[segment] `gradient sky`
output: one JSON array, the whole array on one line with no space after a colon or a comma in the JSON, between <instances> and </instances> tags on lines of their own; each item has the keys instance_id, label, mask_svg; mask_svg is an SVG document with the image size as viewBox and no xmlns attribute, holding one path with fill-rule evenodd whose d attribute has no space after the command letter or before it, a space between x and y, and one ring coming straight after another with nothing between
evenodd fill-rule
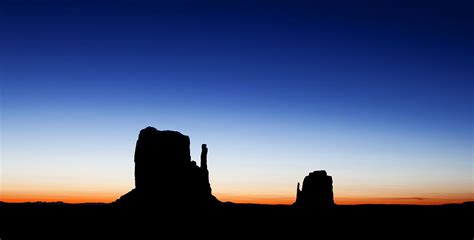
<instances>
[{"instance_id":1,"label":"gradient sky","mask_svg":"<svg viewBox=\"0 0 474 240\"><path fill-rule=\"evenodd\" d=\"M337 1L332 4L318 4L302 1L281 2L275 1L158 1L39 1L5 0L0 3L0 44L1 130L0 201L21 201L110 202L133 188L133 153L139 130L147 126L178 131L190 136L192 158L198 161L201 143L208 143L210 179L214 194L223 201L270 203L291 203L295 200L296 184L312 171L323 168L333 177L336 203L406 203L429 204L473 200L473 139L474 17L471 6L455 1L436 2L390 1L359 4Z\"/></svg>"}]
</instances>

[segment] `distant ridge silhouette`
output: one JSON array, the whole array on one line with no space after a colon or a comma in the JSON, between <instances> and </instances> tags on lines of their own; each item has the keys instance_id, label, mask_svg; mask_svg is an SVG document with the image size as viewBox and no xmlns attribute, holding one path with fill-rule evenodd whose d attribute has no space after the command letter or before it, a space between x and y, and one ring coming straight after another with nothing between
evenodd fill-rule
<instances>
[{"instance_id":1,"label":"distant ridge silhouette","mask_svg":"<svg viewBox=\"0 0 474 240\"><path fill-rule=\"evenodd\" d=\"M206 144L202 144L201 163L199 168L195 161L191 161L190 150L190 138L176 131L161 131L151 126L141 130L136 145L134 160L135 162L135 188L115 201L114 204L122 206L167 206L174 205L182 207L201 207L214 205L220 202L213 196L209 180L209 173L207 167L207 157L208 149Z\"/></svg>"}]
</instances>

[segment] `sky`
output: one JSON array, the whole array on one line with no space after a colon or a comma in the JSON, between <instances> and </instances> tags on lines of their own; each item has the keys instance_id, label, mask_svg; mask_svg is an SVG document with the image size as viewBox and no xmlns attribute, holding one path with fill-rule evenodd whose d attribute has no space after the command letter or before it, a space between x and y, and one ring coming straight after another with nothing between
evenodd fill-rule
<instances>
[{"instance_id":1,"label":"sky","mask_svg":"<svg viewBox=\"0 0 474 240\"><path fill-rule=\"evenodd\" d=\"M0 2L0 106L1 122L0 201L15 202L34 201L111 202L134 187L133 154L139 131L148 126L179 131L191 137L191 158L198 161L202 142L209 147L208 164L213 194L222 201L281 204L294 203L297 183L314 170L324 169L333 177L335 201L339 204L379 203L426 204L455 203L474 200L473 136L474 16L465 1L404 1L334 1L330 4L311 1L45 1L6 0Z\"/></svg>"}]
</instances>

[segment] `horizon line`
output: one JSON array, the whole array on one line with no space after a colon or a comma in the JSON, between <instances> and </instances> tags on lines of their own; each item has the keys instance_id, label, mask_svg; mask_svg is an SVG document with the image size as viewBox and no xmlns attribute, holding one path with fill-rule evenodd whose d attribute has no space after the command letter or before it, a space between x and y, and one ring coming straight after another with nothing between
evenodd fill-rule
<instances>
[{"instance_id":1,"label":"horizon line","mask_svg":"<svg viewBox=\"0 0 474 240\"><path fill-rule=\"evenodd\" d=\"M457 204L461 204L467 202L474 202L474 198L470 197L457 198L449 197L431 197L427 198L421 197L335 197L335 204L338 205L434 205ZM82 196L84 197L72 196L43 196L29 197L1 196L0 202L7 203L33 203L37 202L48 203L83 204L110 204L119 198L113 197L98 198ZM282 197L278 198L260 197L262 198L255 197L235 196L231 198L225 197L221 197L215 196L223 203L245 204L268 205L291 205L295 202L296 198Z\"/></svg>"}]
</instances>

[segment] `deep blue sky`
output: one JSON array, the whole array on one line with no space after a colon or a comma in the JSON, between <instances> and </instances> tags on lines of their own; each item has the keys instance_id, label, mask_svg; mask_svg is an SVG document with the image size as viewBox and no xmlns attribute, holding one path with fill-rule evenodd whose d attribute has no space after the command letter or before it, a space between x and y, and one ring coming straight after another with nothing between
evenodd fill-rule
<instances>
[{"instance_id":1,"label":"deep blue sky","mask_svg":"<svg viewBox=\"0 0 474 240\"><path fill-rule=\"evenodd\" d=\"M340 1L328 5L305 1L213 1L66 1L20 1L0 2L0 61L2 132L2 181L6 194L23 189L24 193L57 187L87 189L93 185L119 196L133 184L133 147L139 130L149 125L162 129L178 130L191 136L193 158L198 158L200 143L209 143L211 178L215 192L223 198L292 198L295 184L311 171L323 168L335 177L336 196L356 197L360 196L405 197L472 194L473 84L474 70L474 18L472 7L463 2L445 2L389 1L358 4Z\"/></svg>"}]
</instances>

